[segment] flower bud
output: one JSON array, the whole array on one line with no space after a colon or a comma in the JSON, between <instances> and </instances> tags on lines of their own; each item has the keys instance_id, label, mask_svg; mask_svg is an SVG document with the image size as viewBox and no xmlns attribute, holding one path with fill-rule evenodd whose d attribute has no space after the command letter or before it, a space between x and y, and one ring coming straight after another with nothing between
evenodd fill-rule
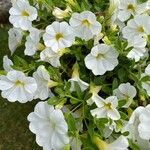
<instances>
[{"instance_id":1,"label":"flower bud","mask_svg":"<svg viewBox=\"0 0 150 150\"><path fill-rule=\"evenodd\" d=\"M111 16L116 9L120 3L120 0L110 0L110 3L108 11Z\"/></svg>"},{"instance_id":2,"label":"flower bud","mask_svg":"<svg viewBox=\"0 0 150 150\"><path fill-rule=\"evenodd\" d=\"M56 18L61 19L65 18L69 16L70 12L72 12L71 8L69 7L68 7L64 10L59 9L61 8L55 7L52 13Z\"/></svg>"}]
</instances>

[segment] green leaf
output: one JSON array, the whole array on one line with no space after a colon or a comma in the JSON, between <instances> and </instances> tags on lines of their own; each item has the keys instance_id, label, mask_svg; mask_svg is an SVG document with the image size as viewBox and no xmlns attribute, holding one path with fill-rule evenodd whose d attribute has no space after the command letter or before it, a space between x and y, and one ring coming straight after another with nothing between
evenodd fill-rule
<instances>
[{"instance_id":1,"label":"green leaf","mask_svg":"<svg viewBox=\"0 0 150 150\"><path fill-rule=\"evenodd\" d=\"M112 85L112 90L116 89L118 86L118 82L117 78L114 78Z\"/></svg>"},{"instance_id":2,"label":"green leaf","mask_svg":"<svg viewBox=\"0 0 150 150\"><path fill-rule=\"evenodd\" d=\"M129 144L131 149L134 150L140 150L140 148L135 144L134 144L132 140L129 140Z\"/></svg>"},{"instance_id":3,"label":"green leaf","mask_svg":"<svg viewBox=\"0 0 150 150\"><path fill-rule=\"evenodd\" d=\"M56 105L60 102L58 98L54 96L54 97L49 98L47 103L50 105Z\"/></svg>"},{"instance_id":4,"label":"green leaf","mask_svg":"<svg viewBox=\"0 0 150 150\"><path fill-rule=\"evenodd\" d=\"M70 113L66 115L66 120L68 125L69 131L75 133L76 129L76 121L74 117L73 118L72 113L71 115Z\"/></svg>"},{"instance_id":5,"label":"green leaf","mask_svg":"<svg viewBox=\"0 0 150 150\"><path fill-rule=\"evenodd\" d=\"M52 80L59 82L61 81L61 76L59 71L60 70L51 66L49 66L48 69L48 71Z\"/></svg>"},{"instance_id":6,"label":"green leaf","mask_svg":"<svg viewBox=\"0 0 150 150\"><path fill-rule=\"evenodd\" d=\"M78 83L79 82L75 82L74 84L75 88L75 90L79 99L82 99L83 93Z\"/></svg>"},{"instance_id":7,"label":"green leaf","mask_svg":"<svg viewBox=\"0 0 150 150\"><path fill-rule=\"evenodd\" d=\"M120 115L121 115L121 119L126 120L129 118L128 115L123 112L119 111Z\"/></svg>"},{"instance_id":8,"label":"green leaf","mask_svg":"<svg viewBox=\"0 0 150 150\"><path fill-rule=\"evenodd\" d=\"M122 83L123 82L124 82L126 78L126 70L123 68L122 68L118 70L118 77Z\"/></svg>"},{"instance_id":9,"label":"green leaf","mask_svg":"<svg viewBox=\"0 0 150 150\"><path fill-rule=\"evenodd\" d=\"M125 105L127 101L125 99L123 100L119 100L118 103L118 107L120 108Z\"/></svg>"},{"instance_id":10,"label":"green leaf","mask_svg":"<svg viewBox=\"0 0 150 150\"><path fill-rule=\"evenodd\" d=\"M141 80L141 82L145 82L150 81L150 76L144 76Z\"/></svg>"}]
</instances>

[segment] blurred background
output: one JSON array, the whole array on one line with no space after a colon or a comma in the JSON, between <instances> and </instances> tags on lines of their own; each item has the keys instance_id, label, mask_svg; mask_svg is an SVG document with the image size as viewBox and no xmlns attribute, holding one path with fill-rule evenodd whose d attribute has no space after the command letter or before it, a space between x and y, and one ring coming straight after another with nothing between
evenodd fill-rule
<instances>
[{"instance_id":1,"label":"blurred background","mask_svg":"<svg viewBox=\"0 0 150 150\"><path fill-rule=\"evenodd\" d=\"M35 137L29 130L29 124L27 120L27 117L29 113L33 111L35 104L37 103L36 100L25 104L21 104L17 102L13 103L8 102L7 100L0 97L0 150L39 150L43 149L39 147L38 146L35 141ZM3 68L2 65L3 60L3 56L6 55L10 56L10 53L8 47L8 31L11 26L8 21L8 15L9 17L8 11L11 6L10 0L0 0L0 70L4 69Z\"/></svg>"}]
</instances>

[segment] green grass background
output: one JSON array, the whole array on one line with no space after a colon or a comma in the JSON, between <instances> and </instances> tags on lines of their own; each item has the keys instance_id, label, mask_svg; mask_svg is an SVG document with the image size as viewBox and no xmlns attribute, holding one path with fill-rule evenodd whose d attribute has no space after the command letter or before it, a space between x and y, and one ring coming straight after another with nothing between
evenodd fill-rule
<instances>
[{"instance_id":1,"label":"green grass background","mask_svg":"<svg viewBox=\"0 0 150 150\"><path fill-rule=\"evenodd\" d=\"M13 103L8 102L7 100L0 97L0 150L39 150L43 149L41 148L36 144L35 139L35 135L33 135L29 130L29 126L28 128L29 122L27 121L27 117L29 113L33 111L34 107L37 102L36 100L29 102L25 104L21 104L17 102ZM7 32L9 27L7 26L3 26L5 27L0 27L0 69L2 69L2 66L3 56L7 54L8 55L10 55L10 53L8 49L8 36Z\"/></svg>"}]
</instances>

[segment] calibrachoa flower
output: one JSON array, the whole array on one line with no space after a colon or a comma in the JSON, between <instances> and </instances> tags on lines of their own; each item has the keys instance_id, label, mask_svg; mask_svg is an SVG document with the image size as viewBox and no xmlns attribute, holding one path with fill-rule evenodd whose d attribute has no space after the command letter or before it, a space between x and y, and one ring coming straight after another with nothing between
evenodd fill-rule
<instances>
[{"instance_id":1,"label":"calibrachoa flower","mask_svg":"<svg viewBox=\"0 0 150 150\"><path fill-rule=\"evenodd\" d=\"M40 51L46 48L45 47L41 42L40 44L40 38L41 34L40 36L41 32L37 29L35 28L31 28L30 30L30 34L27 36L25 46L26 47L24 53L26 54L24 55L33 56L36 52L37 51L39 50Z\"/></svg>"},{"instance_id":2,"label":"calibrachoa flower","mask_svg":"<svg viewBox=\"0 0 150 150\"><path fill-rule=\"evenodd\" d=\"M123 28L122 33L123 33L123 37L129 40L130 41L132 41L136 35L137 36L144 37L150 34L149 23L150 25L150 16L146 15L138 15L136 16L132 19L128 21L127 26Z\"/></svg>"},{"instance_id":3,"label":"calibrachoa flower","mask_svg":"<svg viewBox=\"0 0 150 150\"><path fill-rule=\"evenodd\" d=\"M46 27L46 32L43 36L44 42L47 47L51 47L54 52L58 52L59 50L60 49L61 49L72 46L73 43L75 39L75 37L72 29L67 22L58 22L56 21L54 22L50 25Z\"/></svg>"},{"instance_id":4,"label":"calibrachoa flower","mask_svg":"<svg viewBox=\"0 0 150 150\"><path fill-rule=\"evenodd\" d=\"M48 72L44 66L42 65L38 67L36 72L33 73L33 77L34 77L36 81L38 86L37 90L35 94L35 98L41 98L39 99L44 100L51 96L52 96L52 92L51 92L50 88L57 85L57 83L51 80L50 77L49 73Z\"/></svg>"},{"instance_id":5,"label":"calibrachoa flower","mask_svg":"<svg viewBox=\"0 0 150 150\"><path fill-rule=\"evenodd\" d=\"M92 105L93 104L96 97L100 97L98 96L98 92L101 90L101 86L96 86L92 84L90 86L90 91L89 92L93 95L90 97L91 98L87 100L87 103L88 105Z\"/></svg>"},{"instance_id":6,"label":"calibrachoa flower","mask_svg":"<svg viewBox=\"0 0 150 150\"><path fill-rule=\"evenodd\" d=\"M24 73L22 72L13 70L13 71L8 72L6 76L2 75L1 77L0 75L0 90L2 90L2 97L8 99L8 101L12 102L19 101L21 103L27 103L25 102L33 100L33 97L37 88L37 85L35 79L31 77L26 77Z\"/></svg>"},{"instance_id":7,"label":"calibrachoa flower","mask_svg":"<svg viewBox=\"0 0 150 150\"><path fill-rule=\"evenodd\" d=\"M96 20L96 15L89 11L83 11L85 12L77 13L73 13L70 20L69 21L70 24L73 28L77 37L80 37L81 39L88 40L92 39L94 36L95 35L96 35L101 32L101 28L102 28L100 23Z\"/></svg>"},{"instance_id":8,"label":"calibrachoa flower","mask_svg":"<svg viewBox=\"0 0 150 150\"><path fill-rule=\"evenodd\" d=\"M144 55L146 52L146 47L145 49L146 45L146 42L147 44L146 39L143 38L139 36L134 36L132 41L129 41L128 46L129 47L133 47L133 49L128 53L127 57L130 59L134 59L135 61L136 62L140 60Z\"/></svg>"},{"instance_id":9,"label":"calibrachoa flower","mask_svg":"<svg viewBox=\"0 0 150 150\"><path fill-rule=\"evenodd\" d=\"M54 52L51 48L47 48L43 50L40 54L40 58L41 60L49 63L54 67L60 67L61 66L60 62L60 58L63 54L67 52L67 49L61 49L57 52Z\"/></svg>"},{"instance_id":10,"label":"calibrachoa flower","mask_svg":"<svg viewBox=\"0 0 150 150\"><path fill-rule=\"evenodd\" d=\"M150 121L149 117L150 113L150 105L147 105L145 108L140 106L141 107L137 107L132 114L129 121L126 126L125 129L125 131L129 131L129 138L133 140L133 142L139 146L142 150L146 150L150 149L150 141L149 143L150 136L150 132L149 127Z\"/></svg>"},{"instance_id":11,"label":"calibrachoa flower","mask_svg":"<svg viewBox=\"0 0 150 150\"><path fill-rule=\"evenodd\" d=\"M85 90L89 87L89 84L80 79L79 74L79 69L77 64L76 63L73 67L73 69L72 78L68 80L71 84L70 90L71 92L76 90L75 87L75 83L79 83L78 84L83 92Z\"/></svg>"},{"instance_id":12,"label":"calibrachoa flower","mask_svg":"<svg viewBox=\"0 0 150 150\"><path fill-rule=\"evenodd\" d=\"M126 104L122 107L128 108L132 102L133 98L135 97L137 92L136 91L135 87L133 86L129 83L124 83L120 84L118 88L114 90L114 95L116 95L118 99L122 100L126 100Z\"/></svg>"},{"instance_id":13,"label":"calibrachoa flower","mask_svg":"<svg viewBox=\"0 0 150 150\"><path fill-rule=\"evenodd\" d=\"M111 143L109 143L109 144L97 137L94 137L94 141L99 149L102 150L128 150L129 143L128 142L127 138L123 136L120 136L120 137Z\"/></svg>"},{"instance_id":14,"label":"calibrachoa flower","mask_svg":"<svg viewBox=\"0 0 150 150\"><path fill-rule=\"evenodd\" d=\"M36 142L45 150L79 150L83 149L116 150L120 150L137 149L146 150L150 149L150 118L150 106L149 102L150 92L150 60L149 56L150 42L150 0L143 3L138 0L120 0L98 1L86 0L85 1L73 0L59 0L59 7L57 0L49 3L47 0L11 0L12 4L9 20L13 27L8 32L8 46L11 52L11 58L8 54L3 57L3 70L0 70L0 88L2 97L11 102L17 101L24 103L36 99L39 101L47 100L44 102L38 102L33 112L29 114L28 119L30 123L29 128L36 136ZM28 56L23 57L23 54ZM1 40L5 41L5 38ZM3 42L1 47L3 48Z\"/></svg>"},{"instance_id":15,"label":"calibrachoa flower","mask_svg":"<svg viewBox=\"0 0 150 150\"><path fill-rule=\"evenodd\" d=\"M35 9L32 5L31 7L29 3L27 0L16 0L13 4L13 5L9 12L10 14L9 20L11 24L12 23L14 27L23 29L24 30L29 30L27 29L31 28L32 24L32 21L36 20L37 16L37 12L36 7Z\"/></svg>"},{"instance_id":16,"label":"calibrachoa flower","mask_svg":"<svg viewBox=\"0 0 150 150\"><path fill-rule=\"evenodd\" d=\"M54 109L54 107L47 104L47 102L39 102L35 107L34 112L33 112L29 114L28 119L30 121L30 125L29 127L31 131L35 134L36 134L36 141L39 145L43 147L43 150L56 150L63 149L64 146L69 143L69 138L67 134L68 130L68 127L63 115L62 111L58 109Z\"/></svg>"},{"instance_id":17,"label":"calibrachoa flower","mask_svg":"<svg viewBox=\"0 0 150 150\"><path fill-rule=\"evenodd\" d=\"M119 8L118 14L118 18L122 21L126 21L131 15L135 15L137 11L137 1L135 0L124 0L126 1L122 0L119 5L118 10Z\"/></svg>"},{"instance_id":18,"label":"calibrachoa flower","mask_svg":"<svg viewBox=\"0 0 150 150\"><path fill-rule=\"evenodd\" d=\"M8 45L11 52L12 55L16 49L21 43L23 35L23 33L21 29L17 28L11 28L8 32L9 36L8 41Z\"/></svg>"},{"instance_id":19,"label":"calibrachoa flower","mask_svg":"<svg viewBox=\"0 0 150 150\"><path fill-rule=\"evenodd\" d=\"M86 56L85 59L85 64L88 69L92 70L93 74L96 75L103 75L106 71L110 71L114 69L118 64L118 62L117 58L119 54L118 53L115 49L110 46L103 44L100 44L96 45L96 46L92 48L91 53Z\"/></svg>"},{"instance_id":20,"label":"calibrachoa flower","mask_svg":"<svg viewBox=\"0 0 150 150\"><path fill-rule=\"evenodd\" d=\"M117 97L113 96L111 96L105 99L105 101L103 98L96 96L95 95L95 99L93 98L95 103L98 108L91 110L92 117L93 116L97 118L107 118L107 117L112 119L113 120L118 120L120 119L120 115L116 108L118 105L118 101Z\"/></svg>"},{"instance_id":21,"label":"calibrachoa flower","mask_svg":"<svg viewBox=\"0 0 150 150\"><path fill-rule=\"evenodd\" d=\"M149 97L150 95L150 83L148 79L147 81L143 81L142 84L143 89L145 89ZM145 69L145 73L141 75L143 76L141 77L150 76L150 63Z\"/></svg>"}]
</instances>

